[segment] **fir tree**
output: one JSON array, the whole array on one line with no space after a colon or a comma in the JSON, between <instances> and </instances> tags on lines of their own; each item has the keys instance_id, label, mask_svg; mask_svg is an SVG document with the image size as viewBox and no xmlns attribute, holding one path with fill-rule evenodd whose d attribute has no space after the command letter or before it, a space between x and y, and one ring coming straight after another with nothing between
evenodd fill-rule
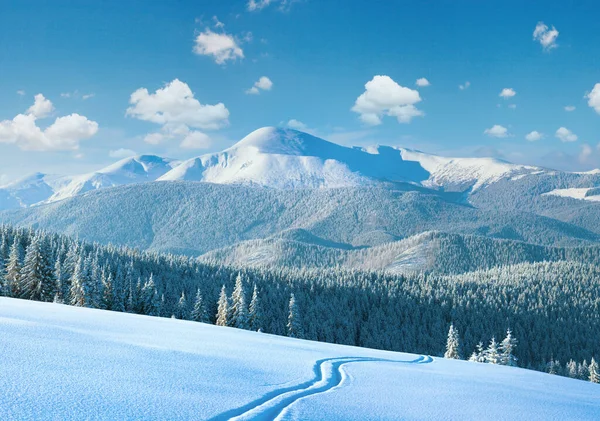
<instances>
[{"instance_id":1,"label":"fir tree","mask_svg":"<svg viewBox=\"0 0 600 421\"><path fill-rule=\"evenodd\" d=\"M20 277L23 251L20 239L18 235L15 235L13 243L10 249L9 259L6 266L5 287L4 295L9 296L9 297L14 295L19 296L20 292L18 288L20 281Z\"/></svg>"},{"instance_id":2,"label":"fir tree","mask_svg":"<svg viewBox=\"0 0 600 421\"><path fill-rule=\"evenodd\" d=\"M237 275L235 286L231 300L232 304L231 311L231 326L241 329L248 329L248 311L246 306L245 293L242 278L240 274Z\"/></svg>"},{"instance_id":3,"label":"fir tree","mask_svg":"<svg viewBox=\"0 0 600 421\"><path fill-rule=\"evenodd\" d=\"M588 368L589 374L589 381L593 383L600 383L600 373L598 364L595 360L593 357Z\"/></svg>"},{"instance_id":4,"label":"fir tree","mask_svg":"<svg viewBox=\"0 0 600 421\"><path fill-rule=\"evenodd\" d=\"M296 302L295 295L292 293L290 297L289 306L288 304L289 311L287 327L288 335L289 337L298 338L303 338L303 332L298 307Z\"/></svg>"},{"instance_id":5,"label":"fir tree","mask_svg":"<svg viewBox=\"0 0 600 421\"><path fill-rule=\"evenodd\" d=\"M499 364L500 360L500 355L497 342L496 342L494 337L493 336L488 347L484 352L484 356L485 360L486 363L495 364Z\"/></svg>"},{"instance_id":6,"label":"fir tree","mask_svg":"<svg viewBox=\"0 0 600 421\"><path fill-rule=\"evenodd\" d=\"M87 275L85 272L84 258L80 256L79 260L75 266L70 282L71 285L69 294L70 300L70 304L74 306L85 307L88 305L88 297L89 293Z\"/></svg>"},{"instance_id":7,"label":"fir tree","mask_svg":"<svg viewBox=\"0 0 600 421\"><path fill-rule=\"evenodd\" d=\"M459 350L459 339L457 330L454 327L451 323L448 334L446 347L446 351L443 358L454 359L460 359Z\"/></svg>"},{"instance_id":8,"label":"fir tree","mask_svg":"<svg viewBox=\"0 0 600 421\"><path fill-rule=\"evenodd\" d=\"M254 331L261 331L262 329L263 317L262 310L258 288L256 284L254 284L253 292L249 308L249 319L250 329Z\"/></svg>"},{"instance_id":9,"label":"fir tree","mask_svg":"<svg viewBox=\"0 0 600 421\"><path fill-rule=\"evenodd\" d=\"M36 235L33 238L27 249L19 281L22 298L39 301L52 301L56 292L56 285L54 277L54 272L48 256L49 252L45 247L41 237Z\"/></svg>"},{"instance_id":10,"label":"fir tree","mask_svg":"<svg viewBox=\"0 0 600 421\"><path fill-rule=\"evenodd\" d=\"M182 291L181 295L179 299L175 308L175 312L174 316L178 319L187 320L189 317L189 313L187 301L185 294L186 293Z\"/></svg>"},{"instance_id":11,"label":"fir tree","mask_svg":"<svg viewBox=\"0 0 600 421\"><path fill-rule=\"evenodd\" d=\"M191 320L204 323L209 323L208 317L202 296L200 289L198 287L193 308L191 315Z\"/></svg>"},{"instance_id":12,"label":"fir tree","mask_svg":"<svg viewBox=\"0 0 600 421\"><path fill-rule=\"evenodd\" d=\"M218 302L218 306L216 318L216 326L229 326L229 306L227 294L225 285L223 285L220 294Z\"/></svg>"},{"instance_id":13,"label":"fir tree","mask_svg":"<svg viewBox=\"0 0 600 421\"><path fill-rule=\"evenodd\" d=\"M513 354L516 347L517 341L512 335L511 329L508 329L505 339L501 343L499 347L500 353L500 364L510 366L517 366L517 358Z\"/></svg>"}]
</instances>

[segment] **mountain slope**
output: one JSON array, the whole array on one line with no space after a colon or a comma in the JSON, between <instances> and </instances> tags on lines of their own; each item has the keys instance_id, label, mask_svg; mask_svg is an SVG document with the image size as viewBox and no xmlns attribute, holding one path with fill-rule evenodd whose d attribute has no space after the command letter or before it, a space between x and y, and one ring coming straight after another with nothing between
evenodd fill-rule
<instances>
[{"instance_id":1,"label":"mountain slope","mask_svg":"<svg viewBox=\"0 0 600 421\"><path fill-rule=\"evenodd\" d=\"M381 148L377 154L369 153L360 149L344 147L296 130L267 127L254 131L232 147L220 153L206 155L186 161L159 179L165 181L203 181L224 184L241 184L256 185L274 188L299 188L352 187L373 185L379 182L411 182L418 183L426 179L429 175L418 163L404 161L400 153L392 148Z\"/></svg>"},{"instance_id":2,"label":"mountain slope","mask_svg":"<svg viewBox=\"0 0 600 421\"><path fill-rule=\"evenodd\" d=\"M187 182L157 182L137 184L93 191L58 202L0 214L0 221L52 230L92 241L126 245L143 249L198 255L246 240L267 238L291 229L301 229L325 241L356 247L384 244L430 230L438 230L520 240L535 243L572 245L599 241L600 235L567 223L525 212L514 211L498 213L455 203L437 194L394 191L382 188L355 188L282 190Z\"/></svg>"},{"instance_id":3,"label":"mountain slope","mask_svg":"<svg viewBox=\"0 0 600 421\"><path fill-rule=\"evenodd\" d=\"M178 161L151 155L142 155L121 160L107 167L92 173L73 176L61 176L38 173L12 182L0 187L0 210L22 208L57 201L93 190L135 183L154 181L177 165Z\"/></svg>"},{"instance_id":4,"label":"mountain slope","mask_svg":"<svg viewBox=\"0 0 600 421\"><path fill-rule=\"evenodd\" d=\"M3 339L0 383L2 419L121 420L150 419L211 420L242 419L270 420L275 419L381 420L496 419L521 418L531 420L565 419L594 420L600 411L599 385L521 369L300 340L191 322L4 298L0 298L0 333ZM65 377L65 372L78 374Z\"/></svg>"}]
</instances>

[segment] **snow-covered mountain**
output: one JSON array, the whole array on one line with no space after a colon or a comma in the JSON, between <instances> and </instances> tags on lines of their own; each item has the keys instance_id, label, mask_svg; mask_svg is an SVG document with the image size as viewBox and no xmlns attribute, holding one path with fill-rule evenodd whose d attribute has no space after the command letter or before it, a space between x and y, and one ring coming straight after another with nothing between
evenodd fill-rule
<instances>
[{"instance_id":1,"label":"snow-covered mountain","mask_svg":"<svg viewBox=\"0 0 600 421\"><path fill-rule=\"evenodd\" d=\"M50 175L39 173L17 180L0 187L0 210L20 208L61 200L70 197L92 190L129 184L153 181L166 173L180 162L152 155L142 155L124 159L98 171L86 174L73 176L66 176Z\"/></svg>"},{"instance_id":2,"label":"snow-covered mountain","mask_svg":"<svg viewBox=\"0 0 600 421\"><path fill-rule=\"evenodd\" d=\"M518 165L492 158L449 158L398 147L381 146L365 147L345 147L297 130L270 127L264 127L253 132L231 147L219 152L204 155L184 161L178 161L151 155L145 155L124 159L110 166L88 174L65 177L36 174L0 187L0 211L57 201L93 190L129 184L153 181L187 181L258 186L274 189L338 188L347 187L389 187L402 190L430 189L447 192L465 193L471 202L473 194L483 192L489 186L506 182L527 186L528 192L538 196L554 189L586 188L592 189L600 185L600 174L597 170L585 173L568 173L532 166ZM576 197L560 193L561 197ZM529 187L538 184L538 189Z\"/></svg>"},{"instance_id":3,"label":"snow-covered mountain","mask_svg":"<svg viewBox=\"0 0 600 421\"><path fill-rule=\"evenodd\" d=\"M376 184L383 181L419 183L427 179L429 175L418 163L405 161L395 149L382 147L375 155L362 149L344 147L296 130L267 127L254 131L232 147L218 153L205 155L186 161L159 179L168 180L202 181L223 184L245 184L284 189L297 188L355 187Z\"/></svg>"},{"instance_id":4,"label":"snow-covered mountain","mask_svg":"<svg viewBox=\"0 0 600 421\"><path fill-rule=\"evenodd\" d=\"M518 368L308 341L195 322L13 299L1 297L0 302L0 334L3 339L0 386L3 420L80 419L111 420L155 419L202 420L367 420L449 420L514 419L543 420L558 419L597 420L600 412L599 386L588 382Z\"/></svg>"}]
</instances>

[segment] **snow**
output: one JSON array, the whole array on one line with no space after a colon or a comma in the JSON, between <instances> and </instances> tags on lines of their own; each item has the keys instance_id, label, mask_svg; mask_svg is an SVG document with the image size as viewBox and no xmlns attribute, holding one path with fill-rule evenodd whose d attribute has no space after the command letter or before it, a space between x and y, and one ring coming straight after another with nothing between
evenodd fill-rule
<instances>
[{"instance_id":1,"label":"snow","mask_svg":"<svg viewBox=\"0 0 600 421\"><path fill-rule=\"evenodd\" d=\"M541 195L564 197L581 200L592 201L600 201L600 195L588 195L588 192L595 188L568 188L564 189L557 189L547 192Z\"/></svg>"},{"instance_id":2,"label":"snow","mask_svg":"<svg viewBox=\"0 0 600 421\"><path fill-rule=\"evenodd\" d=\"M539 420L564 419L595 420L600 412L600 385L520 369L306 341L191 322L4 298L0 298L0 394L0 412L3 420L117 420L166 419L191 420L273 420L321 419L334 420L387 420L518 419Z\"/></svg>"},{"instance_id":3,"label":"snow","mask_svg":"<svg viewBox=\"0 0 600 421\"><path fill-rule=\"evenodd\" d=\"M424 185L432 187L443 187L447 185L470 186L473 191L505 178L521 176L529 174L539 174L545 171L537 167L514 164L492 158L450 158L427 154L423 152L400 148L401 154L404 160L419 162L424 169L428 171L431 175Z\"/></svg>"}]
</instances>

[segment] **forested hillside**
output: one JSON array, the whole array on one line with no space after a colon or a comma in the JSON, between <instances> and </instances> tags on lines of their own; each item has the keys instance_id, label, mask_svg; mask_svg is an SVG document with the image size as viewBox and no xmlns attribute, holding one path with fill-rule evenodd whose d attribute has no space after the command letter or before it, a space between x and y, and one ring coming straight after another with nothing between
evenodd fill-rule
<instances>
[{"instance_id":1,"label":"forested hillside","mask_svg":"<svg viewBox=\"0 0 600 421\"><path fill-rule=\"evenodd\" d=\"M3 295L35 300L64 302L75 305L159 316L189 319L322 341L393 350L441 355L446 347L448 327L453 322L460 342L459 354L464 358L475 351L479 342L488 343L492 337L502 339L509 327L519 342L514 353L520 366L545 370L550 361L555 370L571 360L580 361L600 358L600 268L592 264L570 261L526 263L451 276L419 274L396 276L375 272L337 269L321 270L241 268L204 263L186 257L136 251L131 249L82 243L64 236L2 226L0 248Z\"/></svg>"}]
</instances>

